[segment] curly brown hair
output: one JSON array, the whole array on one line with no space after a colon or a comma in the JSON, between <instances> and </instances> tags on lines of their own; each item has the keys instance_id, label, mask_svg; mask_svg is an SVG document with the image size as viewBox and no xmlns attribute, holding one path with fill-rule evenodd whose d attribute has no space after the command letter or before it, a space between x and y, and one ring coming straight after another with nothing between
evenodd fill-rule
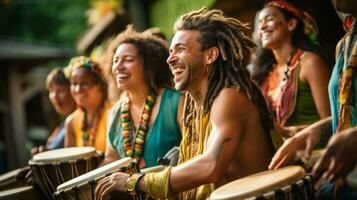
<instances>
[{"instance_id":1,"label":"curly brown hair","mask_svg":"<svg viewBox=\"0 0 357 200\"><path fill-rule=\"evenodd\" d=\"M111 70L113 62L113 57L118 47L122 44L131 44L135 46L138 52L139 56L141 56L143 60L144 66L144 74L145 80L149 88L157 92L158 88L163 87L172 87L172 83L173 79L166 60L169 54L168 51L168 46L166 41L154 35L149 32L140 33L135 31L130 24L126 29L126 30L117 35L116 37L110 44L107 51L105 61L105 67L104 71L107 78L111 78L113 76Z\"/></svg>"}]
</instances>

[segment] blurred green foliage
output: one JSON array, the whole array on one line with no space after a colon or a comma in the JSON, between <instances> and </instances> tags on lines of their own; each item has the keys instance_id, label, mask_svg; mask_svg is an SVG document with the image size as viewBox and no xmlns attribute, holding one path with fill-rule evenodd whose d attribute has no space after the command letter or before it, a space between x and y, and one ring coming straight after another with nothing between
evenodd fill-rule
<instances>
[{"instance_id":1,"label":"blurred green foliage","mask_svg":"<svg viewBox=\"0 0 357 200\"><path fill-rule=\"evenodd\" d=\"M37 42L39 41L64 47L74 49L76 41L84 31L86 27L86 20L85 13L89 6L89 0L0 0L0 38L13 38L28 42Z\"/></svg>"}]
</instances>

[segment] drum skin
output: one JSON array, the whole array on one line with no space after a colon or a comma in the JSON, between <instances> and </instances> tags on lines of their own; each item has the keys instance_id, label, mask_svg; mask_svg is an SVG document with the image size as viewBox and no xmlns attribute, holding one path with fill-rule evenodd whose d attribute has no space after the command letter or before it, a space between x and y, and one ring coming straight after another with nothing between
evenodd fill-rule
<instances>
[{"instance_id":1,"label":"drum skin","mask_svg":"<svg viewBox=\"0 0 357 200\"><path fill-rule=\"evenodd\" d=\"M213 192L210 197L211 200L217 200L240 199L244 199L252 197L259 196L263 194L276 189L281 188L290 184L298 181L306 175L305 171L302 167L296 166L290 166L275 170L264 171L260 173L251 175L234 181L220 187Z\"/></svg>"}]
</instances>

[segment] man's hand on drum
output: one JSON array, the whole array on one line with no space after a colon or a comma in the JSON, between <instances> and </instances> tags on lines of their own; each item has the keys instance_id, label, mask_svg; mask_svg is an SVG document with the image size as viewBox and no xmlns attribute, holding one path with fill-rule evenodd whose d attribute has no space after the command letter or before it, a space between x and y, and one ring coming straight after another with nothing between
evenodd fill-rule
<instances>
[{"instance_id":1,"label":"man's hand on drum","mask_svg":"<svg viewBox=\"0 0 357 200\"><path fill-rule=\"evenodd\" d=\"M117 172L100 180L96 188L95 192L96 200L105 200L110 198L110 194L115 191L122 192L126 192L125 186L129 177L129 174L124 173L120 172Z\"/></svg>"},{"instance_id":2,"label":"man's hand on drum","mask_svg":"<svg viewBox=\"0 0 357 200\"><path fill-rule=\"evenodd\" d=\"M296 155L297 152L303 150L304 152L304 158L309 159L312 151L315 145L319 142L321 133L319 131L315 131L315 128L311 127L309 127L304 129L298 133L294 136L286 140L284 143L278 150L273 157L271 162L269 166L269 169L276 169L283 166L287 165L287 164L295 159Z\"/></svg>"},{"instance_id":3,"label":"man's hand on drum","mask_svg":"<svg viewBox=\"0 0 357 200\"><path fill-rule=\"evenodd\" d=\"M314 166L312 172L314 176L319 177L321 174L321 178L325 180L332 181L339 178L345 179L348 173L356 166L357 160L356 148L357 144L357 127L347 129L333 136L329 141L325 151L323 155L317 162Z\"/></svg>"}]
</instances>

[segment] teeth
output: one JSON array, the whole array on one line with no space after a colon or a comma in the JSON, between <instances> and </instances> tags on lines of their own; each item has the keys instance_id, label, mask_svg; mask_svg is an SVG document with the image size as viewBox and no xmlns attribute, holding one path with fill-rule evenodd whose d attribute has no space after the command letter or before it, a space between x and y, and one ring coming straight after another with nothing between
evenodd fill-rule
<instances>
[{"instance_id":1,"label":"teeth","mask_svg":"<svg viewBox=\"0 0 357 200\"><path fill-rule=\"evenodd\" d=\"M126 78L130 76L126 74L125 74L119 74L118 73L117 78Z\"/></svg>"},{"instance_id":2,"label":"teeth","mask_svg":"<svg viewBox=\"0 0 357 200\"><path fill-rule=\"evenodd\" d=\"M172 70L174 75L177 75L183 72L185 70L182 68L176 68Z\"/></svg>"}]
</instances>

